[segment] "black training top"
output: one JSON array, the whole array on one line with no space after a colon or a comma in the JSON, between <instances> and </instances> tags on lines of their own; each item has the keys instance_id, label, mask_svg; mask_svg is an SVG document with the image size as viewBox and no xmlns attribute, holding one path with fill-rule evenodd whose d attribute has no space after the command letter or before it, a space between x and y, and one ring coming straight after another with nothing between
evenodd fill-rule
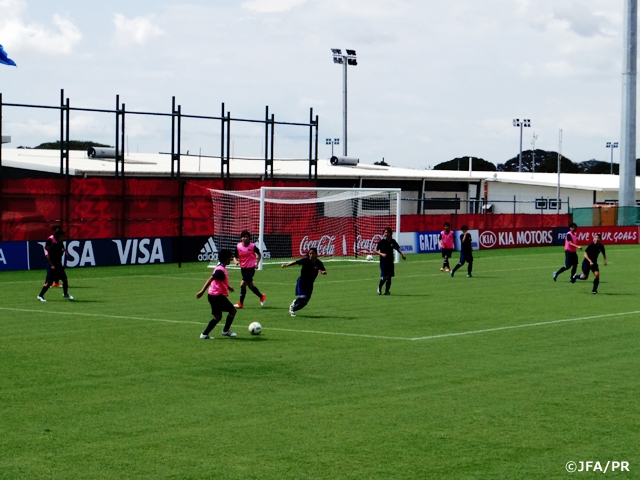
<instances>
[{"instance_id":1,"label":"black training top","mask_svg":"<svg viewBox=\"0 0 640 480\"><path fill-rule=\"evenodd\" d=\"M394 263L394 259L393 254L394 250L400 250L399 245L395 239L388 240L384 237L378 244L376 248L379 252L386 254L386 257L380 257L380 263L385 262Z\"/></svg>"},{"instance_id":2,"label":"black training top","mask_svg":"<svg viewBox=\"0 0 640 480\"><path fill-rule=\"evenodd\" d=\"M317 277L320 270L326 270L323 264L318 258L314 263L309 257L303 257L294 263L302 266L300 276L300 280L301 284L306 285L312 285Z\"/></svg>"},{"instance_id":3,"label":"black training top","mask_svg":"<svg viewBox=\"0 0 640 480\"><path fill-rule=\"evenodd\" d=\"M586 255L590 258L593 263L597 263L597 260L600 253L605 254L605 250L604 246L600 243L592 242L585 250Z\"/></svg>"},{"instance_id":4,"label":"black training top","mask_svg":"<svg viewBox=\"0 0 640 480\"><path fill-rule=\"evenodd\" d=\"M472 244L472 239L471 235L468 231L465 240L465 235L464 233L460 235L461 245L461 252L467 255L472 254L473 247Z\"/></svg>"},{"instance_id":5,"label":"black training top","mask_svg":"<svg viewBox=\"0 0 640 480\"><path fill-rule=\"evenodd\" d=\"M56 242L51 245L48 250L49 256L50 261L53 266L58 267L62 266L62 259L64 252L64 246L61 242Z\"/></svg>"}]
</instances>

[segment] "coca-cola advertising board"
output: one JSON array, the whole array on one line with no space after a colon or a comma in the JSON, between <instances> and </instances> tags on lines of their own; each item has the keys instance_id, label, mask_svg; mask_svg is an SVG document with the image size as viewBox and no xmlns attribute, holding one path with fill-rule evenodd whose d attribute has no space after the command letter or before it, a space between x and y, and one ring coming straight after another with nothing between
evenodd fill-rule
<instances>
[{"instance_id":1,"label":"coca-cola advertising board","mask_svg":"<svg viewBox=\"0 0 640 480\"><path fill-rule=\"evenodd\" d=\"M358 235L328 232L303 235L292 235L292 253L294 257L299 256L305 256L312 247L317 248L319 257L330 256L352 256L365 257L374 253L378 244L383 238L383 234L376 234ZM412 231L409 235L401 233L396 238L403 253L415 253L415 246L413 240L415 235Z\"/></svg>"},{"instance_id":2,"label":"coca-cola advertising board","mask_svg":"<svg viewBox=\"0 0 640 480\"><path fill-rule=\"evenodd\" d=\"M584 245L592 242L594 234L598 233L602 235L602 244L639 244L640 240L639 227L578 227L576 231L578 245ZM569 230L567 227L559 227L553 230L558 245L564 245L566 234Z\"/></svg>"}]
</instances>

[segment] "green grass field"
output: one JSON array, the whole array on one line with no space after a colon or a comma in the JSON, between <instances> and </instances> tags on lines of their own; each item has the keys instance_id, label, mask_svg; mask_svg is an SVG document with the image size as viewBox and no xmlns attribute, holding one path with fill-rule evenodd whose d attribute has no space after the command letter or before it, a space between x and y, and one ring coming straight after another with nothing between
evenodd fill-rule
<instances>
[{"instance_id":1,"label":"green grass field","mask_svg":"<svg viewBox=\"0 0 640 480\"><path fill-rule=\"evenodd\" d=\"M566 473L568 461L628 461L630 471L606 475L638 479L640 468L638 399L640 395L640 247L608 246L609 267L603 267L599 295L591 295L592 280L572 285L566 272L554 284L551 275L564 261L562 247L475 252L474 278L466 278L466 267L453 278L439 271L439 255L415 255L398 265L390 297L376 295L378 263L326 263L329 274L318 278L311 303L293 319L288 314L299 269L270 267L256 274L255 283L268 296L265 308L251 292L234 322L237 339L221 337L219 324L210 342L198 339L211 314L206 298L194 298L211 271L202 264L145 266L68 270L74 302L63 300L61 288L48 291L46 304L36 301L44 272L4 272L0 274L0 479L510 479L601 478L602 473ZM263 335L252 337L245 327L254 320L263 324ZM232 285L239 286L239 270L231 270ZM239 288L229 299L237 302Z\"/></svg>"}]
</instances>

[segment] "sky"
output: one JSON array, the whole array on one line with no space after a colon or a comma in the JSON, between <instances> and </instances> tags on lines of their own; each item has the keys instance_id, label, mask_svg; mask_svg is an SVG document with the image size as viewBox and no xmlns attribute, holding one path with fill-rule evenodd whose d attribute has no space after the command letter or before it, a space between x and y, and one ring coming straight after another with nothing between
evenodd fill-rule
<instances>
[{"instance_id":1,"label":"sky","mask_svg":"<svg viewBox=\"0 0 640 480\"><path fill-rule=\"evenodd\" d=\"M523 150L532 149L533 134L537 135L536 148L557 151L562 129L562 153L575 162L593 159L610 161L609 141L620 141L623 44L622 35L623 0L248 0L184 1L0 0L0 43L18 68L0 65L0 92L5 103L59 105L61 88L73 107L113 109L117 94L128 110L170 113L172 95L185 114L219 116L222 102L235 118L264 119L266 105L277 121L309 122L310 107L319 118L319 159L332 155L325 138L343 138L343 67L332 62L331 48L355 49L359 65L348 67L348 155L368 164L382 159L394 166L425 169L460 156L480 157L498 165L519 153L520 129L512 125L513 118L531 119L531 127L523 129ZM56 111L4 107L2 134L12 136L11 147L59 140L59 115ZM127 152L170 152L170 119L127 115ZM220 155L220 122L184 119L181 152ZM108 114L72 112L70 138L114 144L115 117ZM232 155L264 157L264 126L232 123ZM275 157L302 158L308 157L308 128L276 126ZM342 154L342 144L334 152Z\"/></svg>"}]
</instances>

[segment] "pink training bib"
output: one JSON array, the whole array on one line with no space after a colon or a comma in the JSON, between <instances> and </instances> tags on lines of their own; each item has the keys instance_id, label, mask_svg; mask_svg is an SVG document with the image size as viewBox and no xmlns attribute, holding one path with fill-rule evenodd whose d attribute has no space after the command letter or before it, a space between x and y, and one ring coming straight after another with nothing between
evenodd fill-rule
<instances>
[{"instance_id":1,"label":"pink training bib","mask_svg":"<svg viewBox=\"0 0 640 480\"><path fill-rule=\"evenodd\" d=\"M213 273L220 270L225 274L225 281L216 280L214 279L211 283L209 289L209 295L216 296L228 296L228 284L229 284L227 271L223 264L218 264L214 269Z\"/></svg>"},{"instance_id":2,"label":"pink training bib","mask_svg":"<svg viewBox=\"0 0 640 480\"><path fill-rule=\"evenodd\" d=\"M454 233L451 229L447 235L444 230L440 232L441 238L442 248L445 249L454 249Z\"/></svg>"},{"instance_id":3,"label":"pink training bib","mask_svg":"<svg viewBox=\"0 0 640 480\"><path fill-rule=\"evenodd\" d=\"M255 243L249 243L249 245L245 247L242 242L237 244L237 248L240 262L240 268L254 268L256 264Z\"/></svg>"}]
</instances>

